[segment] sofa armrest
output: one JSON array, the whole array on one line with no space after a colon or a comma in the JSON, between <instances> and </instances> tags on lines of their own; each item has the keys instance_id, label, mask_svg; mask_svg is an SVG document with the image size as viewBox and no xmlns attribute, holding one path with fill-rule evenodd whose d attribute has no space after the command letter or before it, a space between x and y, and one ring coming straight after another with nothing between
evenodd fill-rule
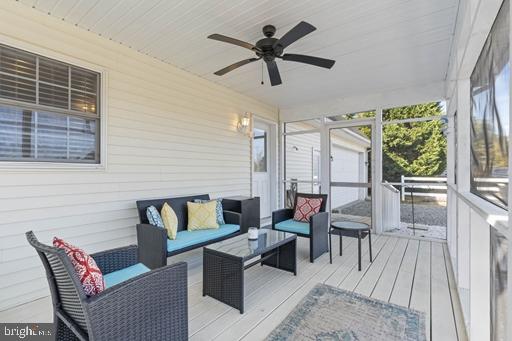
<instances>
[{"instance_id":1,"label":"sofa armrest","mask_svg":"<svg viewBox=\"0 0 512 341\"><path fill-rule=\"evenodd\" d=\"M90 319L90 331L89 336L91 340L188 340L188 304L187 281L187 263L180 262L145 273L105 290L97 295L90 297L84 304Z\"/></svg>"},{"instance_id":2,"label":"sofa armrest","mask_svg":"<svg viewBox=\"0 0 512 341\"><path fill-rule=\"evenodd\" d=\"M223 212L224 214L224 219L226 224L242 225L241 224L241 214L236 212L224 210Z\"/></svg>"},{"instance_id":3,"label":"sofa armrest","mask_svg":"<svg viewBox=\"0 0 512 341\"><path fill-rule=\"evenodd\" d=\"M117 248L99 252L91 255L100 269L103 274L107 274L116 271L133 265L138 263L138 247L135 245L129 245L131 246Z\"/></svg>"},{"instance_id":4,"label":"sofa armrest","mask_svg":"<svg viewBox=\"0 0 512 341\"><path fill-rule=\"evenodd\" d=\"M167 235L166 230L149 224L137 224L138 259L141 262L151 269L154 269L165 266L167 262Z\"/></svg>"},{"instance_id":5,"label":"sofa armrest","mask_svg":"<svg viewBox=\"0 0 512 341\"><path fill-rule=\"evenodd\" d=\"M280 209L272 212L272 229L274 229L276 224L283 221L294 218L293 217L293 209L286 208L284 209Z\"/></svg>"}]
</instances>

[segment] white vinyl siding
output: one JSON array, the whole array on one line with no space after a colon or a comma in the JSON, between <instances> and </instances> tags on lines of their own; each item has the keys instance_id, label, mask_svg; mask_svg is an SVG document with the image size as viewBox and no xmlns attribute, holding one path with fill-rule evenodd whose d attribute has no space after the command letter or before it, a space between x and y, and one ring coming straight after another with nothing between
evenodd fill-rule
<instances>
[{"instance_id":1,"label":"white vinyl siding","mask_svg":"<svg viewBox=\"0 0 512 341\"><path fill-rule=\"evenodd\" d=\"M138 221L135 203L138 199L208 193L213 197L236 195L250 195L251 154L249 138L238 132L236 126L240 114L250 112L277 122L277 108L270 106L127 48L16 3L1 2L0 7L0 43L34 51L52 58L66 57L81 64L93 65L103 70L108 77L105 93L106 141L106 168L93 169L16 167L0 169L0 310L20 304L49 294L41 262L26 241L24 233L32 229L42 241L48 243L56 235L91 252L135 243L135 225Z\"/></svg>"}]
</instances>

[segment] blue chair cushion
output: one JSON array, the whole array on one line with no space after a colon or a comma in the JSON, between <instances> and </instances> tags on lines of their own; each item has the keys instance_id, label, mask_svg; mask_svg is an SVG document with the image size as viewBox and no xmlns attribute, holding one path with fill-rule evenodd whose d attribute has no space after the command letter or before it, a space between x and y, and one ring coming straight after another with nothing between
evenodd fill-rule
<instances>
[{"instance_id":1,"label":"blue chair cushion","mask_svg":"<svg viewBox=\"0 0 512 341\"><path fill-rule=\"evenodd\" d=\"M310 228L309 223L296 221L292 219L290 219L280 222L275 225L275 229L282 231L284 231L294 233L298 233L306 235L310 235Z\"/></svg>"},{"instance_id":2,"label":"blue chair cushion","mask_svg":"<svg viewBox=\"0 0 512 341\"><path fill-rule=\"evenodd\" d=\"M137 264L130 266L126 268L109 273L103 276L105 283L106 288L108 288L118 284L132 278L142 274L150 271L151 270L141 263L137 263Z\"/></svg>"},{"instance_id":3,"label":"blue chair cushion","mask_svg":"<svg viewBox=\"0 0 512 341\"><path fill-rule=\"evenodd\" d=\"M232 224L224 224L219 226L219 228L213 229L207 229L188 231L189 230L179 231L175 240L167 240L167 251L170 252L176 251L181 249L211 240L223 237L236 232L240 230L240 226Z\"/></svg>"}]
</instances>

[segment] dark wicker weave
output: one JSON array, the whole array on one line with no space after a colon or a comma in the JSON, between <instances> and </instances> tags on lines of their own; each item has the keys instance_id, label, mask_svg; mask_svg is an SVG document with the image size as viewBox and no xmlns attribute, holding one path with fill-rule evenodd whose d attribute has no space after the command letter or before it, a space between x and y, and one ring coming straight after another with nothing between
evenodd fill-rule
<instances>
[{"instance_id":1,"label":"dark wicker weave","mask_svg":"<svg viewBox=\"0 0 512 341\"><path fill-rule=\"evenodd\" d=\"M316 194L296 193L295 196L294 205L296 206L298 196L309 198L322 198L322 203L320 208L320 212L312 216L309 223L310 233L308 234L296 233L299 237L309 238L310 242L310 262L313 263L315 259L328 251L328 240L329 222L328 224L329 214L326 212L327 194ZM283 221L293 218L295 207L292 209L282 209L272 212L272 229L278 230L275 225Z\"/></svg>"},{"instance_id":2,"label":"dark wicker weave","mask_svg":"<svg viewBox=\"0 0 512 341\"><path fill-rule=\"evenodd\" d=\"M272 267L297 274L296 249L296 236L291 233L285 233L285 240L275 241L266 247L261 247L249 254L239 255L240 246L247 245L248 241L247 237L243 235L232 239L226 251L216 250L206 246L203 250L203 296L207 295L239 310L242 315L244 312L244 271L249 268L259 264Z\"/></svg>"},{"instance_id":3,"label":"dark wicker weave","mask_svg":"<svg viewBox=\"0 0 512 341\"><path fill-rule=\"evenodd\" d=\"M45 268L50 288L53 303L56 340L170 340L188 340L187 265L183 262L174 264L143 274L111 287L92 297L86 295L69 258L63 250L40 243L31 231L26 233L27 240L36 250ZM91 254L104 274L119 270L138 263L137 246L129 246Z\"/></svg>"},{"instance_id":4,"label":"dark wicker weave","mask_svg":"<svg viewBox=\"0 0 512 341\"><path fill-rule=\"evenodd\" d=\"M168 257L201 247L239 235L240 231L221 237L171 252L167 252L167 234L165 230L149 224L146 213L146 209L150 206L154 206L160 211L164 203L168 203L177 215L178 221L178 231L182 231L187 229L188 222L187 203L196 199L209 200L210 198L208 194L200 195L160 199L142 200L136 202L140 222L137 226L137 241L139 248L139 259L151 269L155 269L166 265ZM241 215L238 213L224 210L224 217L226 224L241 225Z\"/></svg>"}]
</instances>

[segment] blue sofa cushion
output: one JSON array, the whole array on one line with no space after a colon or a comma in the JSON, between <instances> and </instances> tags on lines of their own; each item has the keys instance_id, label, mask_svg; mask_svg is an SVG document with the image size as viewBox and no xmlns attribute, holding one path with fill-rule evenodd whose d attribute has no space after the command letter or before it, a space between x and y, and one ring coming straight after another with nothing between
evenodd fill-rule
<instances>
[{"instance_id":1,"label":"blue sofa cushion","mask_svg":"<svg viewBox=\"0 0 512 341\"><path fill-rule=\"evenodd\" d=\"M211 240L223 237L236 232L240 230L240 226L232 224L226 224L222 225L219 225L219 228L213 229L193 230L191 231L186 230L182 231L178 231L177 236L175 240L167 240L167 251L170 252L176 251L181 249Z\"/></svg>"},{"instance_id":2,"label":"blue sofa cushion","mask_svg":"<svg viewBox=\"0 0 512 341\"><path fill-rule=\"evenodd\" d=\"M103 276L105 283L105 287L108 288L118 284L132 278L142 274L150 271L151 270L141 263L136 264L131 266L123 269L112 272Z\"/></svg>"},{"instance_id":3,"label":"blue sofa cushion","mask_svg":"<svg viewBox=\"0 0 512 341\"><path fill-rule=\"evenodd\" d=\"M288 220L283 221L275 225L275 229L282 231L284 231L294 233L298 233L306 235L310 235L310 228L309 223L296 221L292 219L288 219Z\"/></svg>"}]
</instances>

